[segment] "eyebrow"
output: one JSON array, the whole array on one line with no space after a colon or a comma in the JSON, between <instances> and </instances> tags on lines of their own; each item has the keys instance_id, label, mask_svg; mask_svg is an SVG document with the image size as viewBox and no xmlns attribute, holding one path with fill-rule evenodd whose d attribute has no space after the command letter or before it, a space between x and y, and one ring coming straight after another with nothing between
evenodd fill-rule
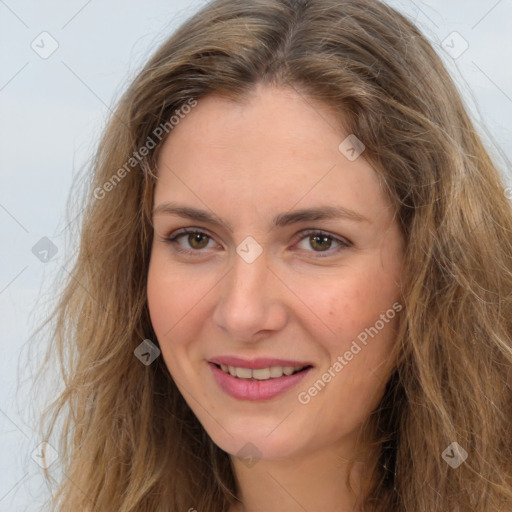
<instances>
[{"instance_id":1,"label":"eyebrow","mask_svg":"<svg viewBox=\"0 0 512 512\"><path fill-rule=\"evenodd\" d=\"M371 220L359 213L341 206L323 206L297 210L278 214L273 219L273 227L282 227L301 222L334 219L345 219L358 222L367 222L371 224ZM152 215L169 214L196 221L203 222L223 227L229 231L233 231L231 224L213 213L203 210L170 202L163 202L153 209Z\"/></svg>"}]
</instances>

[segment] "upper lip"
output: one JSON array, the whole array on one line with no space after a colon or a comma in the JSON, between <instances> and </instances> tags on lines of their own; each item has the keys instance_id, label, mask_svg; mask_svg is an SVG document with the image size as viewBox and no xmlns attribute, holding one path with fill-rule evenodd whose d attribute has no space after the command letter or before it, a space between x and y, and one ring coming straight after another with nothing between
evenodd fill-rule
<instances>
[{"instance_id":1,"label":"upper lip","mask_svg":"<svg viewBox=\"0 0 512 512\"><path fill-rule=\"evenodd\" d=\"M312 366L311 362L304 362L284 359L263 357L251 359L246 359L235 356L220 356L209 359L209 362L219 365L223 365L244 368L255 369L259 369L271 367L301 367Z\"/></svg>"}]
</instances>

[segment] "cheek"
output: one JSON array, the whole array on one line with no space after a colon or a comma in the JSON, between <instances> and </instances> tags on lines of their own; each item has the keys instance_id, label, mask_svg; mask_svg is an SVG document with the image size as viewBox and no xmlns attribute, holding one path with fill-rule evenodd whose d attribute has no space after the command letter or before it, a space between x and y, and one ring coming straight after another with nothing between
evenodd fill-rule
<instances>
[{"instance_id":1,"label":"cheek","mask_svg":"<svg viewBox=\"0 0 512 512\"><path fill-rule=\"evenodd\" d=\"M358 269L354 268L335 283L325 283L325 287L310 287L302 294L310 299L308 299L312 311L323 320L324 325L329 328L331 335L329 339L347 339L347 337L355 337L361 332L375 324L383 313L390 309L399 298L399 287L390 275L376 271L369 267ZM395 323L392 318L387 318L386 326ZM392 311L389 316L396 317Z\"/></svg>"},{"instance_id":2,"label":"cheek","mask_svg":"<svg viewBox=\"0 0 512 512\"><path fill-rule=\"evenodd\" d=\"M388 293L378 293L378 289L374 289L354 287L345 291L343 299L333 297L329 303L325 303L328 313L328 325L331 331L327 337L318 340L328 357L318 374L302 389L312 396L309 412L312 417L322 417L326 436L338 436L340 431L350 431L362 422L378 406L392 370L392 360L390 356L395 340L399 314L393 308L393 295ZM386 320L381 320L383 314Z\"/></svg>"},{"instance_id":3,"label":"cheek","mask_svg":"<svg viewBox=\"0 0 512 512\"><path fill-rule=\"evenodd\" d=\"M185 320L193 309L193 305L197 302L197 287L187 286L184 277L175 269L170 269L161 255L157 254L150 261L147 284L147 298L151 322L156 335L164 352L171 339L182 339L175 334L187 324Z\"/></svg>"},{"instance_id":4,"label":"cheek","mask_svg":"<svg viewBox=\"0 0 512 512\"><path fill-rule=\"evenodd\" d=\"M173 378L180 380L183 378L179 361L184 358L180 356L187 347L178 340L184 339L180 331L185 323L179 321L186 315L186 310L191 308L187 305L192 299L183 288L183 284L175 273L169 273L160 263L158 257L152 258L148 273L147 292L148 307L152 326L158 340L161 351L161 356Z\"/></svg>"},{"instance_id":5,"label":"cheek","mask_svg":"<svg viewBox=\"0 0 512 512\"><path fill-rule=\"evenodd\" d=\"M173 318L176 306L176 293L173 293L176 288L173 286L169 276L162 272L155 258L152 258L148 272L147 291L147 295L148 305L151 321L155 332L159 338L173 326Z\"/></svg>"},{"instance_id":6,"label":"cheek","mask_svg":"<svg viewBox=\"0 0 512 512\"><path fill-rule=\"evenodd\" d=\"M190 314L194 313L195 308L204 294L203 287L198 280L194 280L193 276L189 276L180 267L170 263L163 250L157 247L153 250L148 271L147 288L147 294L148 306L153 327L157 335L166 337L176 330L183 327Z\"/></svg>"},{"instance_id":7,"label":"cheek","mask_svg":"<svg viewBox=\"0 0 512 512\"><path fill-rule=\"evenodd\" d=\"M339 366L331 370L334 376L327 385L339 403L353 403L356 410L360 404L360 413L366 414L376 404L374 398L383 388L388 378L391 367L390 355L395 340L399 314L399 289L394 272L383 272L376 264L351 269L334 285L320 289L311 289L309 295L313 309L323 321L327 335L316 338L328 355L325 371L337 361Z\"/></svg>"},{"instance_id":8,"label":"cheek","mask_svg":"<svg viewBox=\"0 0 512 512\"><path fill-rule=\"evenodd\" d=\"M170 372L177 378L194 371L188 366L201 357L197 352L198 346L193 341L200 338L199 332L203 327L208 305L206 299L215 282L215 274L205 275L200 275L196 272L187 272L184 268L170 262L164 251L157 248L152 255L148 271L147 288L147 299L151 323L159 343L163 358Z\"/></svg>"}]
</instances>

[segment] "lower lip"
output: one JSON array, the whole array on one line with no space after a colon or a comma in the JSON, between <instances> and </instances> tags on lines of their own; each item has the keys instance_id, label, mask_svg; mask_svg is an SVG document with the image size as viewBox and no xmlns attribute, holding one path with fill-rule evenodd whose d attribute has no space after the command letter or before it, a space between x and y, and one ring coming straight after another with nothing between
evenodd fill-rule
<instances>
[{"instance_id":1,"label":"lower lip","mask_svg":"<svg viewBox=\"0 0 512 512\"><path fill-rule=\"evenodd\" d=\"M271 399L287 391L299 383L309 372L312 368L310 367L293 375L259 381L259 380L242 379L234 377L222 370L212 363L209 363L215 378L222 390L234 398L242 400L250 400L254 401Z\"/></svg>"}]
</instances>

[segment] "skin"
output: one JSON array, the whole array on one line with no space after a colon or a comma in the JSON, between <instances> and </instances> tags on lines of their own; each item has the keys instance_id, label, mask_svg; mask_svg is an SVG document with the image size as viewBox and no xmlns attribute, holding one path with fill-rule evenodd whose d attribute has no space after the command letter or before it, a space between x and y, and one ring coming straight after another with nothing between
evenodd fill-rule
<instances>
[{"instance_id":1,"label":"skin","mask_svg":"<svg viewBox=\"0 0 512 512\"><path fill-rule=\"evenodd\" d=\"M345 485L346 460L366 445L360 439L361 424L378 404L391 371L389 356L396 336L398 313L306 404L299 403L298 393L308 390L366 328L371 326L400 299L400 281L404 250L402 235L373 168L364 158L364 153L352 162L337 148L348 134L341 131L339 120L327 106L305 98L292 89L258 85L242 103L210 95L202 100L173 130L160 152L154 206L170 201L206 210L231 224L233 230L167 213L154 214L154 234L148 278L148 301L152 323L166 364L185 399L215 443L231 455L242 501L231 510L250 512L321 510L328 512L355 510L355 498ZM208 359L222 355L236 355L247 358L272 357L312 362L314 368L299 385L272 399L263 401L236 400L222 391L214 380ZM367 223L341 218L301 222L282 227L272 227L273 216L292 210L326 205L343 206L369 218ZM253 236L264 252L249 264L235 250L247 236ZM333 238L319 246L313 235L303 234L306 229L321 230L352 244L344 248ZM249 467L236 453L249 442L257 448L256 463ZM164 239L187 226L205 233L204 238L184 235L172 244ZM357 491L364 475L363 462L355 465L353 485ZM189 250L195 254L180 254L175 247Z\"/></svg>"}]
</instances>

